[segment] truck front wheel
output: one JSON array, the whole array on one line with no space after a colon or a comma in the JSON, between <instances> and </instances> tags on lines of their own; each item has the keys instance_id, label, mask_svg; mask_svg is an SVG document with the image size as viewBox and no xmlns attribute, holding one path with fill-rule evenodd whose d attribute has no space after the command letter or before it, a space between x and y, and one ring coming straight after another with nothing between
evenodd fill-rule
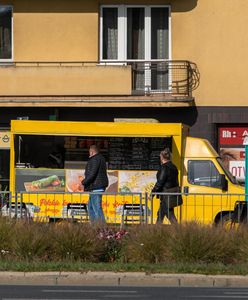
<instances>
[{"instance_id":1,"label":"truck front wheel","mask_svg":"<svg viewBox=\"0 0 248 300\"><path fill-rule=\"evenodd\" d=\"M233 220L233 212L228 212L224 214L220 214L219 216L216 220L215 224L221 226L226 229L233 229L238 227L238 223Z\"/></svg>"}]
</instances>

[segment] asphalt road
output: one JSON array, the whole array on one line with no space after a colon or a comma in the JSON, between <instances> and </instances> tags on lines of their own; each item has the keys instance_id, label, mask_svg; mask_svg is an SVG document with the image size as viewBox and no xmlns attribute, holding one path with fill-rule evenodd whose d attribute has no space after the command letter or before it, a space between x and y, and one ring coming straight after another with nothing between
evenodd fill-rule
<instances>
[{"instance_id":1,"label":"asphalt road","mask_svg":"<svg viewBox=\"0 0 248 300\"><path fill-rule=\"evenodd\" d=\"M61 299L73 300L77 299L88 300L99 300L103 299L118 300L142 299L171 300L180 299L178 300L189 299L203 300L206 299L216 300L225 299L248 299L248 288L187 288L181 287L177 288L171 287L122 287L76 286L30 286L32 285L26 286L21 285L17 286L3 285L0 288L0 300L42 300L49 299L56 300Z\"/></svg>"}]
</instances>

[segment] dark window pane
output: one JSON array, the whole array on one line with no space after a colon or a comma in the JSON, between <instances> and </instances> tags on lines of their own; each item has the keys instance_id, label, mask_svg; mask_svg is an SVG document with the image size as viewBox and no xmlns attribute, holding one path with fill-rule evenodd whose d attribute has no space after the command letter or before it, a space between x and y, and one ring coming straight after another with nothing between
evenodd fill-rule
<instances>
[{"instance_id":1,"label":"dark window pane","mask_svg":"<svg viewBox=\"0 0 248 300\"><path fill-rule=\"evenodd\" d=\"M169 13L168 8L151 8L151 59L169 59ZM151 78L151 90L158 90L163 91L168 90L169 75L168 71L168 67L167 63L152 63Z\"/></svg>"},{"instance_id":2,"label":"dark window pane","mask_svg":"<svg viewBox=\"0 0 248 300\"><path fill-rule=\"evenodd\" d=\"M144 27L144 8L128 8L127 11L127 58L130 59L144 59L145 55L145 48Z\"/></svg>"},{"instance_id":3,"label":"dark window pane","mask_svg":"<svg viewBox=\"0 0 248 300\"><path fill-rule=\"evenodd\" d=\"M0 6L0 59L11 59L12 57L12 8L8 6Z\"/></svg>"},{"instance_id":4,"label":"dark window pane","mask_svg":"<svg viewBox=\"0 0 248 300\"><path fill-rule=\"evenodd\" d=\"M220 188L221 187L220 176L219 172L218 171L212 161L203 160L201 161L189 161L188 164L188 182L191 184L205 186Z\"/></svg>"},{"instance_id":5,"label":"dark window pane","mask_svg":"<svg viewBox=\"0 0 248 300\"><path fill-rule=\"evenodd\" d=\"M103 55L103 59L117 59L118 57L118 9L116 8L103 8L103 47L102 51Z\"/></svg>"},{"instance_id":6,"label":"dark window pane","mask_svg":"<svg viewBox=\"0 0 248 300\"><path fill-rule=\"evenodd\" d=\"M169 15L168 8L151 8L151 58L154 59L168 59L169 57Z\"/></svg>"}]
</instances>

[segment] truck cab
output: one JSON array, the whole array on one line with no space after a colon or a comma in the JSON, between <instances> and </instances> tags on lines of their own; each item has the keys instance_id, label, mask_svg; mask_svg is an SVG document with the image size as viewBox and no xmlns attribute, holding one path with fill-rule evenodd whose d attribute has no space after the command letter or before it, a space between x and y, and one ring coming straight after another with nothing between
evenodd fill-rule
<instances>
[{"instance_id":1,"label":"truck cab","mask_svg":"<svg viewBox=\"0 0 248 300\"><path fill-rule=\"evenodd\" d=\"M245 197L244 194L244 187L240 185L232 174L226 168L215 150L207 140L198 138L186 137L185 139L183 155L182 186L182 192L185 192L184 201L181 210L181 221L200 221L204 220L204 223L216 223L230 221L232 218L236 201L243 201Z\"/></svg>"}]
</instances>

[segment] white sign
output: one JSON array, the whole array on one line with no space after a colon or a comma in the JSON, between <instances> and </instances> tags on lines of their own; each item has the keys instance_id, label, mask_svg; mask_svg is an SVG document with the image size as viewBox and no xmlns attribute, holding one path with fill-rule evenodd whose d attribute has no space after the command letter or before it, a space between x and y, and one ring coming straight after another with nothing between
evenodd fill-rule
<instances>
[{"instance_id":1,"label":"white sign","mask_svg":"<svg viewBox=\"0 0 248 300\"><path fill-rule=\"evenodd\" d=\"M229 169L233 176L234 176L238 179L244 179L245 177L245 161L230 161L229 164Z\"/></svg>"},{"instance_id":2,"label":"white sign","mask_svg":"<svg viewBox=\"0 0 248 300\"><path fill-rule=\"evenodd\" d=\"M9 149L10 147L10 132L5 131L1 131L0 134L0 149Z\"/></svg>"}]
</instances>

